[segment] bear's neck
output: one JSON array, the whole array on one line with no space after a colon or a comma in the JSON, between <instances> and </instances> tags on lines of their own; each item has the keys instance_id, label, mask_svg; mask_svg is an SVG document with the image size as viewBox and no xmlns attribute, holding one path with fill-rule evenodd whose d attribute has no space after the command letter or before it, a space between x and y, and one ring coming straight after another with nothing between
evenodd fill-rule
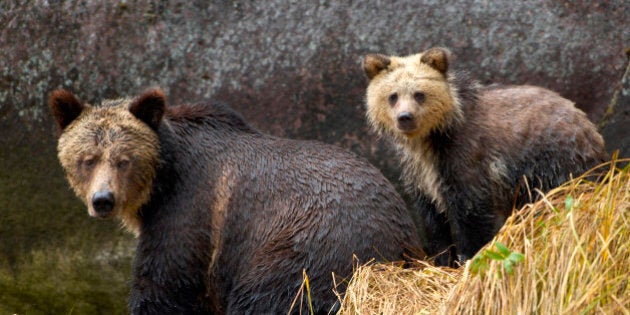
<instances>
[{"instance_id":1,"label":"bear's neck","mask_svg":"<svg viewBox=\"0 0 630 315\"><path fill-rule=\"evenodd\" d=\"M411 145L412 149L417 152L424 152L427 157L433 156L440 161L443 155L447 154L450 148L458 137L466 136L463 130L467 128L468 119L477 108L477 104L479 100L479 95L481 86L477 81L471 78L468 72L461 71L459 72L449 72L448 79L453 109L447 117L444 117L442 124L439 125L425 137L420 139L414 139Z\"/></svg>"},{"instance_id":2,"label":"bear's neck","mask_svg":"<svg viewBox=\"0 0 630 315\"><path fill-rule=\"evenodd\" d=\"M149 202L142 206L138 214L140 221L146 224L147 220L151 220L157 212L156 208L165 203L165 198L170 197L182 175L180 171L181 167L177 164L177 158L175 153L181 145L177 143L176 136L172 129L167 124L160 127L158 131L158 137L160 142L159 163L156 173L156 177L153 181L153 186L151 190ZM139 233L142 233L142 226L139 226Z\"/></svg>"}]
</instances>

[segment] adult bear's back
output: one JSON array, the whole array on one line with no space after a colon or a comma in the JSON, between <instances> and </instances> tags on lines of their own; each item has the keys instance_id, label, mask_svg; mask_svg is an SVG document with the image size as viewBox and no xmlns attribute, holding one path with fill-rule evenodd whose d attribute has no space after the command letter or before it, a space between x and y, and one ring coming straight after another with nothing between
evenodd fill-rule
<instances>
[{"instance_id":1,"label":"adult bear's back","mask_svg":"<svg viewBox=\"0 0 630 315\"><path fill-rule=\"evenodd\" d=\"M171 110L169 122L182 144L190 149L180 148L176 159L197 177L195 186L206 185L212 192L208 202L212 207L213 224L221 229L213 234L213 256L209 267L220 291L230 291L226 301L228 311L286 312L301 284L303 269L309 275L314 305L327 312L336 299L333 293L333 273L340 278L351 276L354 255L363 263L373 258L380 260L403 260L405 254L419 256L420 246L415 227L402 200L393 187L376 168L363 159L334 146L314 141L300 141L273 137L257 131L247 125L240 116L224 105L211 104L178 107ZM191 149L201 145L204 151Z\"/></svg>"}]
</instances>

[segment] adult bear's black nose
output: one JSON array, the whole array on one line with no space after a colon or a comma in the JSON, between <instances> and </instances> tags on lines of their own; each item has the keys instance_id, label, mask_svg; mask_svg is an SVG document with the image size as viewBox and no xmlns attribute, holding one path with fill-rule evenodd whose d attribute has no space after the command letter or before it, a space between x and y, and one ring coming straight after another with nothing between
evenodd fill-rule
<instances>
[{"instance_id":1,"label":"adult bear's black nose","mask_svg":"<svg viewBox=\"0 0 630 315\"><path fill-rule=\"evenodd\" d=\"M404 131L410 131L416 128L416 126L413 115L409 112L401 112L397 117L398 124L398 128Z\"/></svg>"},{"instance_id":2,"label":"adult bear's black nose","mask_svg":"<svg viewBox=\"0 0 630 315\"><path fill-rule=\"evenodd\" d=\"M93 208L97 215L101 217L105 217L113 210L115 203L114 195L109 191L99 191L93 194L92 200L92 204Z\"/></svg>"}]
</instances>

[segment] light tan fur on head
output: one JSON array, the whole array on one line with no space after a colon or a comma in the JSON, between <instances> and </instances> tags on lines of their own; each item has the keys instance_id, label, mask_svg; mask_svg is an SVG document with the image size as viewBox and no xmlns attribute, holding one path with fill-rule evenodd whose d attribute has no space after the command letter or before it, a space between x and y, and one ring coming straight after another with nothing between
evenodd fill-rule
<instances>
[{"instance_id":1,"label":"light tan fur on head","mask_svg":"<svg viewBox=\"0 0 630 315\"><path fill-rule=\"evenodd\" d=\"M367 118L374 129L380 133L387 133L402 141L418 139L428 136L430 132L447 127L454 120L462 119L462 113L456 91L449 83L447 72L449 54L448 50L441 48L434 48L422 53L404 57L377 55L367 55L364 60L364 67L366 74L370 80L367 90ZM406 129L400 128L398 118L401 113L409 113L414 122L414 128Z\"/></svg>"},{"instance_id":2,"label":"light tan fur on head","mask_svg":"<svg viewBox=\"0 0 630 315\"><path fill-rule=\"evenodd\" d=\"M58 143L58 157L66 173L68 181L78 196L87 205L89 215L99 217L119 217L125 227L137 235L140 231L140 221L138 214L140 207L149 201L153 181L156 176L156 169L159 163L159 141L155 131L128 110L134 103L134 99L120 99L103 102L102 106L96 107L85 105L78 116L64 128ZM101 191L109 191L113 193L115 202L112 212L105 214L99 214L94 209L92 199L95 193ZM51 107L53 107L54 97L54 93L51 97Z\"/></svg>"}]
</instances>

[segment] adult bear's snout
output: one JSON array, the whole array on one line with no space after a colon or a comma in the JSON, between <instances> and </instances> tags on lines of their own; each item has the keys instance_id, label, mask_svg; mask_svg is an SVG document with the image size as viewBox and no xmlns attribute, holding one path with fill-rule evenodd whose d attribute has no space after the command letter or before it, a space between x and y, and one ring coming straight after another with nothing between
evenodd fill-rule
<instances>
[{"instance_id":1,"label":"adult bear's snout","mask_svg":"<svg viewBox=\"0 0 630 315\"><path fill-rule=\"evenodd\" d=\"M99 217L107 217L111 213L114 208L115 202L114 194L110 191L97 191L92 197L92 205L95 212Z\"/></svg>"}]
</instances>

